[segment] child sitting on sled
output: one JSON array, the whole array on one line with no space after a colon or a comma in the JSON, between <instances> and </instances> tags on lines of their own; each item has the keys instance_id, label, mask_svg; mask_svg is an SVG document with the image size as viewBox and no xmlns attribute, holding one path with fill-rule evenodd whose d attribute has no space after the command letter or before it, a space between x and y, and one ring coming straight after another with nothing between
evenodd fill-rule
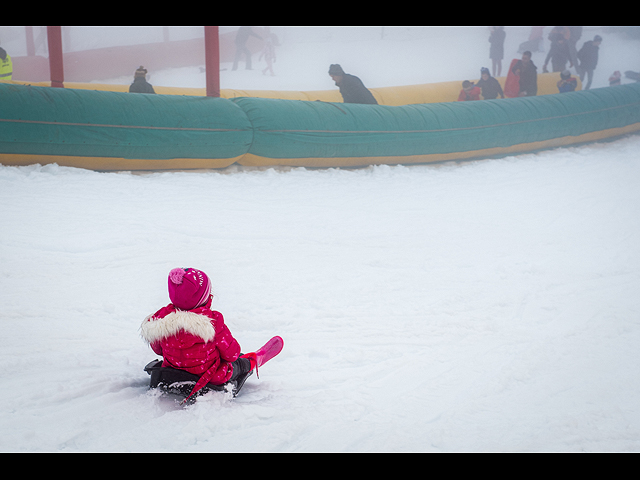
<instances>
[{"instance_id":1,"label":"child sitting on sled","mask_svg":"<svg viewBox=\"0 0 640 480\"><path fill-rule=\"evenodd\" d=\"M203 272L193 268L175 268L170 271L168 278L168 287L171 303L145 318L141 326L141 335L148 342L155 353L164 357L162 366L186 371L200 377L196 383L188 398L194 395L207 384L222 385L254 370L279 353L282 347L282 340L278 337L268 343L269 347L242 355L239 343L233 336L226 325L222 314L211 309L212 298L210 278Z\"/></svg>"},{"instance_id":2,"label":"child sitting on sled","mask_svg":"<svg viewBox=\"0 0 640 480\"><path fill-rule=\"evenodd\" d=\"M482 91L480 87L475 86L474 83L466 80L462 84L462 89L459 94L458 101L469 101L480 100L480 95Z\"/></svg>"},{"instance_id":3,"label":"child sitting on sled","mask_svg":"<svg viewBox=\"0 0 640 480\"><path fill-rule=\"evenodd\" d=\"M577 87L577 79L571 76L571 72L568 70L564 70L561 74L561 79L557 82L557 86L560 93L571 92L575 91Z\"/></svg>"}]
</instances>

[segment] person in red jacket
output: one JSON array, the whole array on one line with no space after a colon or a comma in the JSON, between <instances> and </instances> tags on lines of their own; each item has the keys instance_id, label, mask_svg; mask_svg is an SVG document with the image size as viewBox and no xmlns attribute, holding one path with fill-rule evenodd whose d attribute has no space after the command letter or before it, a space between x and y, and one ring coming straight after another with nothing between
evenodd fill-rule
<instances>
[{"instance_id":1,"label":"person in red jacket","mask_svg":"<svg viewBox=\"0 0 640 480\"><path fill-rule=\"evenodd\" d=\"M458 101L467 101L480 100L481 88L474 85L474 83L466 80L462 84L463 88L460 92L458 99Z\"/></svg>"},{"instance_id":2,"label":"person in red jacket","mask_svg":"<svg viewBox=\"0 0 640 480\"><path fill-rule=\"evenodd\" d=\"M155 353L163 357L163 366L187 371L200 377L190 395L191 396L207 384L221 385L251 371L256 366L249 354L241 356L241 347L225 324L222 314L211 309L212 298L210 278L203 272L193 268L175 268L170 271L168 278L168 287L171 303L145 318L141 326L141 334Z\"/></svg>"}]
</instances>

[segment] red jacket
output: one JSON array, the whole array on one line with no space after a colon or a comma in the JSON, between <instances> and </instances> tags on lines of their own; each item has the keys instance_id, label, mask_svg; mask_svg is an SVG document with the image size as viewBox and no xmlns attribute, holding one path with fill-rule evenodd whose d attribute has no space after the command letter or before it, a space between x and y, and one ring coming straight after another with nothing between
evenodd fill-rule
<instances>
[{"instance_id":1,"label":"red jacket","mask_svg":"<svg viewBox=\"0 0 640 480\"><path fill-rule=\"evenodd\" d=\"M219 385L227 382L233 373L231 363L240 356L240 346L225 324L221 313L211 310L211 296L205 305L189 311L179 310L172 303L145 318L141 326L141 335L148 342L155 353L164 357L163 365L183 370L201 376L194 389L194 393L208 383Z\"/></svg>"},{"instance_id":2,"label":"red jacket","mask_svg":"<svg viewBox=\"0 0 640 480\"><path fill-rule=\"evenodd\" d=\"M467 101L480 100L481 89L479 87L475 86L468 92L465 92L464 88L460 92L458 99L458 101Z\"/></svg>"}]
</instances>

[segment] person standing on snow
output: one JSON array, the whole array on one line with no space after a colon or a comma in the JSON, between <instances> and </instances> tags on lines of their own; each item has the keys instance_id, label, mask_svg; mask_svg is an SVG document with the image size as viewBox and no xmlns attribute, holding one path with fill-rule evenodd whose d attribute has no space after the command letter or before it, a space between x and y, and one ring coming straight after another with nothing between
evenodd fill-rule
<instances>
[{"instance_id":1,"label":"person standing on snow","mask_svg":"<svg viewBox=\"0 0 640 480\"><path fill-rule=\"evenodd\" d=\"M569 49L569 55L571 64L576 68L576 71L579 75L578 66L579 63L577 57L577 43L581 36L583 27L579 26L573 26L569 28L570 34L569 38L567 42Z\"/></svg>"},{"instance_id":2,"label":"person standing on snow","mask_svg":"<svg viewBox=\"0 0 640 480\"><path fill-rule=\"evenodd\" d=\"M236 52L232 69L233 71L237 70L239 61L241 56L245 56L247 70L252 70L251 53L246 44L250 36L254 36L262 41L262 37L256 34L250 27L244 26L239 28L235 38Z\"/></svg>"},{"instance_id":3,"label":"person standing on snow","mask_svg":"<svg viewBox=\"0 0 640 480\"><path fill-rule=\"evenodd\" d=\"M369 104L377 105L378 103L370 91L366 88L361 80L357 77L353 75L345 73L339 64L331 64L329 70L329 74L339 88L344 103Z\"/></svg>"},{"instance_id":4,"label":"person standing on snow","mask_svg":"<svg viewBox=\"0 0 640 480\"><path fill-rule=\"evenodd\" d=\"M490 58L492 61L492 66L493 76L501 76L502 62L504 55L504 44L506 33L503 26L495 26L490 28L490 35L489 40L490 44Z\"/></svg>"},{"instance_id":5,"label":"person standing on snow","mask_svg":"<svg viewBox=\"0 0 640 480\"><path fill-rule=\"evenodd\" d=\"M585 42L577 55L580 62L579 71L581 81L583 81L585 76L588 76L588 80L584 90L588 90L590 87L592 82L593 74L598 62L598 57L599 47L603 38L596 34L593 40Z\"/></svg>"},{"instance_id":6,"label":"person standing on snow","mask_svg":"<svg viewBox=\"0 0 640 480\"><path fill-rule=\"evenodd\" d=\"M276 60L275 46L279 46L278 39L276 35L270 32L269 27L265 27L267 35L266 36L263 50L262 51L258 60L262 60L263 56L267 65L262 71L264 76L268 70L270 72L271 76L275 76L273 69L273 64Z\"/></svg>"},{"instance_id":7,"label":"person standing on snow","mask_svg":"<svg viewBox=\"0 0 640 480\"><path fill-rule=\"evenodd\" d=\"M551 46L544 62L543 68L543 72L548 73L547 66L551 59L553 73L554 72L561 72L565 70L567 60L572 68L573 64L570 53L569 46L565 37L560 33L554 33L550 36Z\"/></svg>"}]
</instances>

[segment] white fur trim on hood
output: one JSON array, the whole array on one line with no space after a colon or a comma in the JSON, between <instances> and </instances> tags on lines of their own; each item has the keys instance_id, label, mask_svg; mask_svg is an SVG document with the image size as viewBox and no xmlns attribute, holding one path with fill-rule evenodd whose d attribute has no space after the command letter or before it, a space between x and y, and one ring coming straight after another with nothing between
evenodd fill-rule
<instances>
[{"instance_id":1,"label":"white fur trim on hood","mask_svg":"<svg viewBox=\"0 0 640 480\"><path fill-rule=\"evenodd\" d=\"M156 318L150 315L144 319L140 327L142 336L147 342L152 343L175 335L182 331L192 334L201 338L206 342L212 341L215 337L215 330L209 317L191 312L178 310L169 314L162 318Z\"/></svg>"}]
</instances>

